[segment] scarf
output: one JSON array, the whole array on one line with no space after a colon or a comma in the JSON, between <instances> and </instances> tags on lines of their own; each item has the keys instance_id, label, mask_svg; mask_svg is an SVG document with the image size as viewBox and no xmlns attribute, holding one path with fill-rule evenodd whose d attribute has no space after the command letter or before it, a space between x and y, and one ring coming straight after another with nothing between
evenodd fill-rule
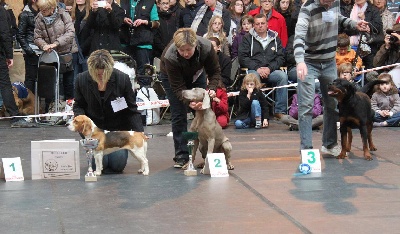
<instances>
[{"instance_id":1,"label":"scarf","mask_svg":"<svg viewBox=\"0 0 400 234\"><path fill-rule=\"evenodd\" d=\"M196 33L198 28L198 27L202 20L208 8L208 6L204 4L199 10L196 15L191 25L191 27ZM218 16L222 17L223 5L218 0L216 3L216 6L213 12L213 16Z\"/></svg>"},{"instance_id":2,"label":"scarf","mask_svg":"<svg viewBox=\"0 0 400 234\"><path fill-rule=\"evenodd\" d=\"M58 14L58 8L56 7L53 14L51 16L43 17L43 19L46 25L51 25L55 20Z\"/></svg>"},{"instance_id":3,"label":"scarf","mask_svg":"<svg viewBox=\"0 0 400 234\"><path fill-rule=\"evenodd\" d=\"M350 14L350 18L355 21L358 22L361 20L358 15L365 12L368 5L367 1L361 9L357 4L354 4L353 8ZM350 45L355 46L357 46L359 43L359 35L355 35L350 37Z\"/></svg>"}]
</instances>

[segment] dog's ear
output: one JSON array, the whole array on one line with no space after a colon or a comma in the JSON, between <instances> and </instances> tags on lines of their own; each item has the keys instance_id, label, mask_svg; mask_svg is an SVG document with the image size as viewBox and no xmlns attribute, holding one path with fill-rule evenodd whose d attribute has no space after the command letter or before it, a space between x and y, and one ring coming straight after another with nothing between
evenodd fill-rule
<instances>
[{"instance_id":1,"label":"dog's ear","mask_svg":"<svg viewBox=\"0 0 400 234\"><path fill-rule=\"evenodd\" d=\"M210 98L209 94L207 90L204 90L204 97L202 103L202 107L204 110L210 108Z\"/></svg>"}]
</instances>

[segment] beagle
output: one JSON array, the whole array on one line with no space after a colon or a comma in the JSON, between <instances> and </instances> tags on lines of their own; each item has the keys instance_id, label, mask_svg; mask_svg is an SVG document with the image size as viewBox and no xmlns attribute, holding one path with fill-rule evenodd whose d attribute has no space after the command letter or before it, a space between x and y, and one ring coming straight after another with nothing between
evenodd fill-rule
<instances>
[{"instance_id":1,"label":"beagle","mask_svg":"<svg viewBox=\"0 0 400 234\"><path fill-rule=\"evenodd\" d=\"M101 175L103 167L102 162L104 154L112 152L122 148L124 149L128 149L132 154L140 163L141 167L138 171L138 173L142 173L144 175L149 175L149 168L148 161L146 156L147 150L147 138L142 132L124 131L118 131L106 132L97 127L91 119L85 115L79 115L74 117L72 121L68 126L69 130L80 133L86 138L98 139L99 143L97 147L94 151L94 155L96 166L95 175Z\"/></svg>"}]
</instances>

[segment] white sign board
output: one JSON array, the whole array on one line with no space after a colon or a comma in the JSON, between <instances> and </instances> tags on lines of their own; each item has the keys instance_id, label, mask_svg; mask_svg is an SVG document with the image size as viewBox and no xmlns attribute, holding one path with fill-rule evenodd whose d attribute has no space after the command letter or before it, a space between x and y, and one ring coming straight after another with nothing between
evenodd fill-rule
<instances>
[{"instance_id":1,"label":"white sign board","mask_svg":"<svg viewBox=\"0 0 400 234\"><path fill-rule=\"evenodd\" d=\"M207 154L204 167L203 174L210 174L212 178L213 177L229 177L229 173L228 172L225 157L226 156L222 153L210 153L212 154Z\"/></svg>"},{"instance_id":2,"label":"white sign board","mask_svg":"<svg viewBox=\"0 0 400 234\"><path fill-rule=\"evenodd\" d=\"M31 142L31 151L32 173L32 180L39 179L80 179L80 168L79 145L79 141L71 140L64 139L62 140L56 140L34 141Z\"/></svg>"},{"instance_id":3,"label":"white sign board","mask_svg":"<svg viewBox=\"0 0 400 234\"><path fill-rule=\"evenodd\" d=\"M23 172L22 168L21 161L20 157L17 157L13 158L2 158L2 162L4 171L4 177L6 181L23 181L24 179Z\"/></svg>"},{"instance_id":4,"label":"white sign board","mask_svg":"<svg viewBox=\"0 0 400 234\"><path fill-rule=\"evenodd\" d=\"M302 163L310 165L311 169L311 172L321 172L321 166L320 153L318 149L309 149L305 150L301 150Z\"/></svg>"}]
</instances>

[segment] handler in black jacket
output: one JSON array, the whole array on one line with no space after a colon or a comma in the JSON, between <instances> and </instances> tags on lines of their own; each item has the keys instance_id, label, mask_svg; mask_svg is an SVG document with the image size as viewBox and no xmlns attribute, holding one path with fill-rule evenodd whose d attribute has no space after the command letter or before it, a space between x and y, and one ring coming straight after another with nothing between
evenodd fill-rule
<instances>
[{"instance_id":1,"label":"handler in black jacket","mask_svg":"<svg viewBox=\"0 0 400 234\"><path fill-rule=\"evenodd\" d=\"M140 132L144 132L140 112L138 112L136 102L136 95L133 90L129 76L113 68L114 62L110 53L106 50L97 50L92 53L88 59L88 70L78 75L75 85L75 100L73 108L74 115L86 115L93 120L96 126L104 130L114 131L121 130L131 130ZM128 106L120 110L112 108L112 103L118 99L124 99L123 103Z\"/></svg>"}]
</instances>

